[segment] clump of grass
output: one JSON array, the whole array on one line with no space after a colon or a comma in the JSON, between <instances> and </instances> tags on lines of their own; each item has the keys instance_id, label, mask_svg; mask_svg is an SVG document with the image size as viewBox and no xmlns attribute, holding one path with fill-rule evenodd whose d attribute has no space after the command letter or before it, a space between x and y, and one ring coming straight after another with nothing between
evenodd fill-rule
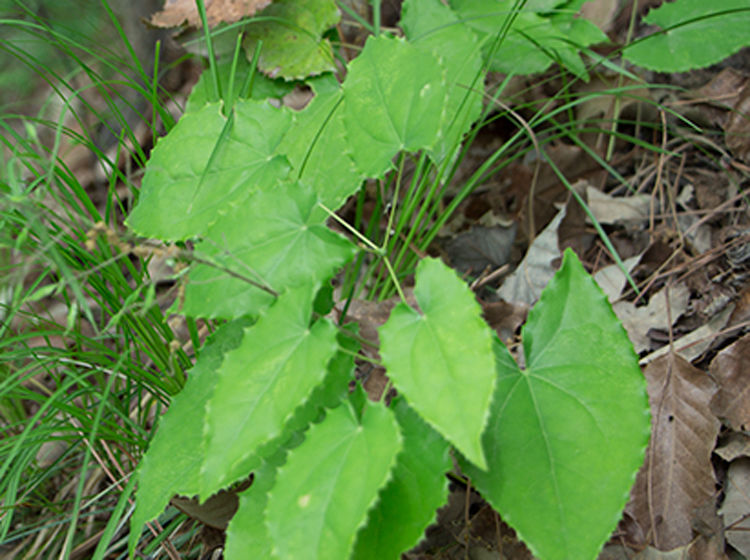
<instances>
[{"instance_id":1,"label":"clump of grass","mask_svg":"<svg viewBox=\"0 0 750 560\"><path fill-rule=\"evenodd\" d=\"M172 295L150 278L147 265L155 259L153 250L141 250L104 231L122 231L121 221L137 193L137 183L147 155L135 132L142 122L153 130L172 127L173 119L165 107L170 98L158 86L159 59L149 64L156 75L148 75L109 5L88 8L76 18L122 39L121 48L103 49L101 37L90 33L91 27L72 27L58 18L59 4L41 3L38 11L16 6L15 17L3 21L8 31L0 46L14 57L16 72L24 76L18 83L34 85L33 102L22 106L20 99L3 98L0 200L0 499L0 556L29 558L89 556L107 527L121 529L131 488L127 483L149 439L151 428L173 394L180 390L191 361L167 320L165 310ZM78 177L71 151L88 152L107 172L105 182ZM112 147L102 141L104 128L114 140ZM41 17L49 8L51 20Z\"/></svg>"}]
</instances>

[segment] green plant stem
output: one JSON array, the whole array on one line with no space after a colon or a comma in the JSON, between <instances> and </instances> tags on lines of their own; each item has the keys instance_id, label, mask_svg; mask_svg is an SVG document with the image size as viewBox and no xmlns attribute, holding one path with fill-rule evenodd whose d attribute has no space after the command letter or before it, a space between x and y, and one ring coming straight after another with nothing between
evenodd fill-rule
<instances>
[{"instance_id":1,"label":"green plant stem","mask_svg":"<svg viewBox=\"0 0 750 560\"><path fill-rule=\"evenodd\" d=\"M249 71L241 90L240 96L243 98L248 98L252 94L254 82L257 71L257 67L259 62L260 54L262 50L263 42L262 40L258 40L252 58Z\"/></svg>"},{"instance_id":2,"label":"green plant stem","mask_svg":"<svg viewBox=\"0 0 750 560\"><path fill-rule=\"evenodd\" d=\"M218 73L218 68L216 58L214 54L212 39L207 20L205 5L204 0L195 0L197 6L201 21L204 39L204 43L207 49L207 56L212 79L213 91L213 101L218 101L223 99L222 89Z\"/></svg>"}]
</instances>

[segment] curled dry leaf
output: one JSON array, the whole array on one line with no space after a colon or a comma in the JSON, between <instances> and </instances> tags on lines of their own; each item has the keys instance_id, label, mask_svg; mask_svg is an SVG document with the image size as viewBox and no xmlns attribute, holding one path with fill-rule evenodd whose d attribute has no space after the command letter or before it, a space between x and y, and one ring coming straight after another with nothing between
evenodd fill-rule
<instances>
[{"instance_id":1,"label":"curled dry leaf","mask_svg":"<svg viewBox=\"0 0 750 560\"><path fill-rule=\"evenodd\" d=\"M718 417L726 421L731 428L738 431L750 429L750 385L747 380L750 373L750 335L746 335L719 353L712 361L710 367L711 374L718 384L718 390L710 402L712 412Z\"/></svg>"},{"instance_id":2,"label":"curled dry leaf","mask_svg":"<svg viewBox=\"0 0 750 560\"><path fill-rule=\"evenodd\" d=\"M672 348L667 345L643 357L639 362L642 366L653 361L669 352L673 351L689 362L693 362L712 346L716 344L734 309L734 305L730 304L713 317L705 324L690 332L674 340Z\"/></svg>"},{"instance_id":3,"label":"curled dry leaf","mask_svg":"<svg viewBox=\"0 0 750 560\"><path fill-rule=\"evenodd\" d=\"M652 416L652 438L647 451L645 462L637 476L626 511L636 520L648 542L638 544L650 544L661 550L670 550L688 544L693 537L693 511L714 499L715 479L710 457L721 425L710 410L709 403L715 391L715 384L709 376L677 355L669 355L656 360L645 369Z\"/></svg>"},{"instance_id":4,"label":"curled dry leaf","mask_svg":"<svg viewBox=\"0 0 750 560\"><path fill-rule=\"evenodd\" d=\"M206 14L209 27L213 27L221 23L232 23L253 15L270 4L272 0L205 0ZM164 28L178 27L184 24L188 26L197 28L202 25L195 0L165 0L163 10L154 14L150 19L151 25Z\"/></svg>"}]
</instances>

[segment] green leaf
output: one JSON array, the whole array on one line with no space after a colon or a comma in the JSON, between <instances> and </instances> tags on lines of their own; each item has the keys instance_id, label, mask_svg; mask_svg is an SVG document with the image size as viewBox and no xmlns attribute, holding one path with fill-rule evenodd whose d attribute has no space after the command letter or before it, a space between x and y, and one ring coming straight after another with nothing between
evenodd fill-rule
<instances>
[{"instance_id":1,"label":"green leaf","mask_svg":"<svg viewBox=\"0 0 750 560\"><path fill-rule=\"evenodd\" d=\"M272 190L258 193L243 203L228 210L226 215L209 230L204 240L196 245L196 253L201 259L219 265L195 264L191 270L185 293L183 312L189 315L209 317L233 317L257 313L273 301L273 294L260 288L258 284L279 292L289 288L311 283L318 285L354 256L357 247L340 235L328 229L325 223L328 215L318 205L317 197L308 187L298 184L284 184Z\"/></svg>"},{"instance_id":2,"label":"green leaf","mask_svg":"<svg viewBox=\"0 0 750 560\"><path fill-rule=\"evenodd\" d=\"M347 77L344 83L345 124L353 159L361 171L371 177L379 177L390 167L392 158L401 150L414 151L432 147L438 139L447 93L442 69L436 57L400 39L370 36L361 54L350 63Z\"/></svg>"},{"instance_id":3,"label":"green leaf","mask_svg":"<svg viewBox=\"0 0 750 560\"><path fill-rule=\"evenodd\" d=\"M491 50L498 33L507 26L506 22L513 14L514 0L500 0L496 2L488 2L484 0L451 0L450 4L462 21L475 30L484 42L485 56L490 58L490 70L511 74L529 74L543 72L558 58L572 71L582 77L586 76L584 67L578 55L578 49L594 43L607 41L606 35L591 24L573 25L575 12L570 10L551 16L546 14L562 2L528 2L522 11L516 15L508 32L493 54Z\"/></svg>"},{"instance_id":4,"label":"green leaf","mask_svg":"<svg viewBox=\"0 0 750 560\"><path fill-rule=\"evenodd\" d=\"M161 239L180 240L202 235L230 208L240 203L252 193L272 186L287 175L289 167L285 157L275 155L277 146L290 123L290 115L264 102L246 100L236 103L231 123L222 115L219 104L211 104L196 112L184 115L170 133L159 142L152 152L142 184L139 202L126 221L137 234Z\"/></svg>"},{"instance_id":5,"label":"green leaf","mask_svg":"<svg viewBox=\"0 0 750 560\"><path fill-rule=\"evenodd\" d=\"M339 88L331 91L316 91L316 95L305 109L294 114L293 123L280 145L279 152L287 156L301 182L310 185L325 206L332 210L338 209L350 195L357 191L364 177L356 168L350 154L344 123L344 114L341 104L343 93Z\"/></svg>"},{"instance_id":6,"label":"green leaf","mask_svg":"<svg viewBox=\"0 0 750 560\"><path fill-rule=\"evenodd\" d=\"M341 17L334 0L276 0L258 14L260 21L251 22L247 27L244 46L249 59L252 55L259 40L263 41L259 64L259 68L271 77L281 76L286 79L301 79L311 75L336 70L331 45L327 39L322 39L322 33L335 25Z\"/></svg>"},{"instance_id":7,"label":"green leaf","mask_svg":"<svg viewBox=\"0 0 750 560\"><path fill-rule=\"evenodd\" d=\"M680 0L675 2L662 4L659 8L652 9L644 19L645 24L660 26L665 31L660 31L626 47L624 51L624 57L633 63L652 70L663 72L682 72L711 65L724 59L750 43L750 0L723 0L719 2L707 2L703 0Z\"/></svg>"},{"instance_id":8,"label":"green leaf","mask_svg":"<svg viewBox=\"0 0 750 560\"><path fill-rule=\"evenodd\" d=\"M348 391L347 381L353 377L354 356L360 347L352 338L339 334L338 339L340 345L345 351L338 351L328 364L328 373L323 383L317 387L305 404L296 410L293 418L285 427L285 433L277 439L276 449L263 455L267 457L254 473L254 483L248 490L240 494L240 502L238 510L228 527L226 554L226 558L254 558L270 560L276 558L271 552L272 543L264 522L264 514L268 498L267 493L275 484L277 470L286 460L287 451L299 445L303 440L300 434L313 421L322 421L324 407L333 408L339 404Z\"/></svg>"},{"instance_id":9,"label":"green leaf","mask_svg":"<svg viewBox=\"0 0 750 560\"><path fill-rule=\"evenodd\" d=\"M270 98L279 99L294 89L294 83L288 83L281 79L270 79L258 71L253 78L253 87L249 98L260 100ZM185 109L186 113L195 112L209 103L213 92L213 87L210 68L206 68L193 88L188 98ZM244 56L239 56L231 99L238 99L252 65ZM217 69L222 91L228 96L228 90L232 65L232 57L226 57L217 64Z\"/></svg>"},{"instance_id":10,"label":"green leaf","mask_svg":"<svg viewBox=\"0 0 750 560\"><path fill-rule=\"evenodd\" d=\"M436 259L422 259L417 268L414 292L421 314L402 303L393 309L388 320L379 330L382 360L392 381L416 411L473 462L485 469L486 463L479 439L487 420L495 379L491 332L482 319L480 310L472 293L453 271Z\"/></svg>"},{"instance_id":11,"label":"green leaf","mask_svg":"<svg viewBox=\"0 0 750 560\"><path fill-rule=\"evenodd\" d=\"M392 412L379 403L369 403L359 423L349 406L343 405L329 412L324 421L311 427L303 443L289 454L288 462L279 469L274 487L269 491L265 520L268 532L274 544L273 553L281 560L302 558L338 560L349 557L357 530L365 521L367 512L376 500L378 491L386 482L401 444L401 438Z\"/></svg>"},{"instance_id":12,"label":"green leaf","mask_svg":"<svg viewBox=\"0 0 750 560\"><path fill-rule=\"evenodd\" d=\"M629 339L604 295L569 248L565 253L562 266L531 311L522 333L527 368L521 371L502 343L495 339L498 382L493 401L491 419L482 440L489 467L485 472L462 460L462 467L485 497L540 560L594 559L616 526L643 458L649 436L650 424L645 382Z\"/></svg>"},{"instance_id":13,"label":"green leaf","mask_svg":"<svg viewBox=\"0 0 750 560\"><path fill-rule=\"evenodd\" d=\"M147 452L140 462L138 473L139 484L135 509L131 522L130 544L131 550L136 546L142 525L160 514L175 494L190 496L197 494L200 489L200 467L202 459L202 438L205 405L213 392L216 377L215 372L224 360L224 355L238 347L242 340L247 320L239 320L223 326L208 339L182 391L173 398L168 411L164 416Z\"/></svg>"},{"instance_id":14,"label":"green leaf","mask_svg":"<svg viewBox=\"0 0 750 560\"><path fill-rule=\"evenodd\" d=\"M283 294L246 334L242 344L235 350L227 354L217 373L218 379L212 396L207 405L204 429L206 448L202 472L201 497L206 498L214 492L243 477L253 468L260 448L281 434L286 423L292 418L295 411L321 382L326 374L328 363L337 348L335 327L325 318L309 326L313 299L312 286L308 285Z\"/></svg>"},{"instance_id":15,"label":"green leaf","mask_svg":"<svg viewBox=\"0 0 750 560\"><path fill-rule=\"evenodd\" d=\"M264 522L264 513L268 503L268 493L275 483L278 469L286 460L287 448L280 448L274 455L265 460L254 475L253 483L250 488L239 494L239 506L235 515L228 525L225 554L226 559L238 559L247 558L269 560L278 560L277 556L272 552L273 543Z\"/></svg>"},{"instance_id":16,"label":"green leaf","mask_svg":"<svg viewBox=\"0 0 750 560\"><path fill-rule=\"evenodd\" d=\"M420 418L406 403L403 398L398 398L392 405L403 436L403 448L399 454L390 480L380 493L378 505L369 512L367 525L359 532L352 560L379 560L400 558L401 553L414 546L422 537L427 526L435 520L436 510L446 502L448 494L448 481L444 474L453 468L449 444Z\"/></svg>"},{"instance_id":17,"label":"green leaf","mask_svg":"<svg viewBox=\"0 0 750 560\"><path fill-rule=\"evenodd\" d=\"M446 113L440 138L430 152L434 162L439 163L451 155L473 122L481 115L484 78L481 46L477 36L468 26L462 24L452 10L438 0L407 0L403 5L401 26L410 42L419 48L430 52L439 57L441 65L445 69L448 88L448 96L446 102Z\"/></svg>"}]
</instances>

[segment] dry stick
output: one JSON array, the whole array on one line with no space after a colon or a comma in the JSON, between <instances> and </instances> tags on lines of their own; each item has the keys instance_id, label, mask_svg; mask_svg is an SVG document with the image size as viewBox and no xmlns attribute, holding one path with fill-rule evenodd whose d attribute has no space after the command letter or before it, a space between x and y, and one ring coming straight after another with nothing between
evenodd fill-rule
<instances>
[{"instance_id":1,"label":"dry stick","mask_svg":"<svg viewBox=\"0 0 750 560\"><path fill-rule=\"evenodd\" d=\"M614 133L617 128L617 123L621 105L621 96L619 93L615 95L612 108L612 123L607 150L605 158L608 162L610 160L614 151L615 137ZM625 45L629 45L633 36L638 10L639 2L634 1L631 5L631 11L625 41ZM623 87L624 77L623 72L618 72L617 85L618 90ZM625 60L621 59L621 66L625 68Z\"/></svg>"},{"instance_id":2,"label":"dry stick","mask_svg":"<svg viewBox=\"0 0 750 560\"><path fill-rule=\"evenodd\" d=\"M470 285L470 289L475 290L482 287L488 283L493 281L507 272L510 268L510 264L504 264L496 269L492 272L488 274L484 275L484 274L479 277Z\"/></svg>"},{"instance_id":3,"label":"dry stick","mask_svg":"<svg viewBox=\"0 0 750 560\"><path fill-rule=\"evenodd\" d=\"M499 515L497 512L493 512L493 518L495 523L496 537L498 556L500 559L504 558L503 551L503 546L501 534Z\"/></svg>"}]
</instances>

